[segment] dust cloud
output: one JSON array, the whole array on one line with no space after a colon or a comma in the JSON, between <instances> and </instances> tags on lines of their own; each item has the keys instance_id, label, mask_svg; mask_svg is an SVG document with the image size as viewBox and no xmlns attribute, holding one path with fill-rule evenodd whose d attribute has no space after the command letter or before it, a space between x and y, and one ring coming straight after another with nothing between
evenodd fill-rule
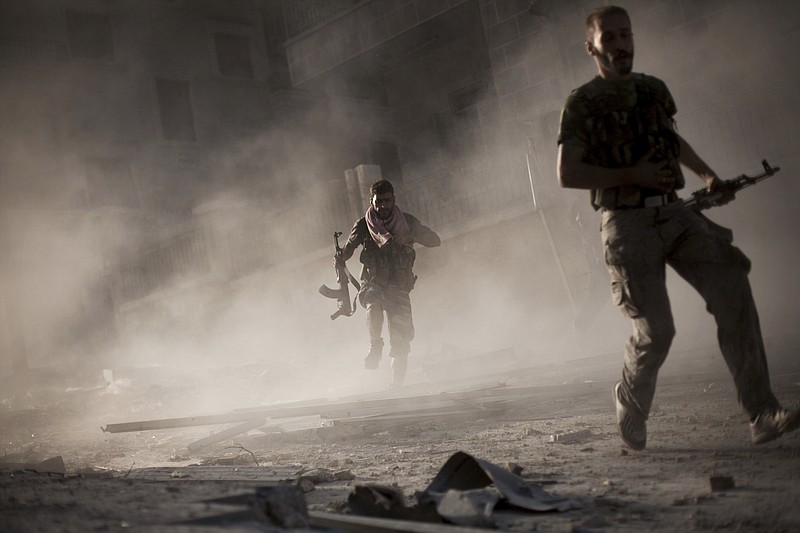
<instances>
[{"instance_id":1,"label":"dust cloud","mask_svg":"<svg viewBox=\"0 0 800 533\"><path fill-rule=\"evenodd\" d=\"M150 176L138 191L120 173L122 188L103 182L111 207L90 211L81 159L94 149L86 139L114 129L114 121L133 117L152 102L127 86L91 86L66 74L53 80L69 97L54 100L47 92L32 92L25 79L3 84L0 105L5 119L0 140L3 150L2 242L9 243L0 260L5 324L2 368L7 374L16 368L12 353L23 353L29 367L57 367L62 381L102 379L101 369L112 368L117 377L143 375L164 387L194 379L205 384L169 406L169 416L384 389L389 378L386 358L378 372L369 373L360 368L368 343L363 308L352 317L329 320L336 303L317 294L319 284L334 285L332 231L347 233L359 214L344 205L344 170L360 162L339 157L329 135L307 134L345 111L327 106L262 132L263 116L249 117L252 134L230 139L221 116L217 143L209 154L188 150L181 157L197 160L190 173L174 173L176 156L137 144L136 135L156 127L147 121L131 120L131 137L115 149L117 154L142 156ZM522 119L508 135L516 139L515 151L500 150L501 139L462 144L446 164L456 169L491 169L472 181L456 171L441 180L432 205L412 196L411 169L435 168L437 162L422 158L408 163L406 182L397 183L398 203L446 238L440 248L418 250L417 285L412 295L416 332L408 382L427 380L425 364L450 364L460 357L513 349L514 357L482 369L487 375L504 365L531 366L621 351L630 326L610 302L600 270L559 238L567 234L580 246L576 231L568 227L571 206L586 196L556 189L555 163L558 111L567 91L592 75L591 58L567 53L580 47L582 27L544 15L542 45L567 67L534 117L538 130ZM758 173L763 157L783 171L709 216L736 231L736 242L753 261L752 282L765 333L784 352L800 345L794 326L800 317L800 286L795 272L799 251L796 171L800 163L795 144L800 135L800 95L779 73L778 65L792 65L795 83L800 73L792 47L770 36L767 22L757 25L758 43L746 54L730 54L736 33L723 39L663 32L653 9L633 8L639 70L661 77L671 86L680 111L676 119L681 133L722 177ZM114 273L182 236L228 236L227 245L209 248L201 261L196 254L155 298L120 303ZM677 328L676 349L715 345L715 328L698 297L683 281L669 277ZM486 195L503 195L496 218L482 217L482 227L442 218L450 199L470 198L470 186ZM56 128L71 119L87 124L89 135L72 139ZM499 114L480 123L484 132L508 131ZM327 221L328 231L310 234L303 221ZM599 242L598 219L587 222L586 240ZM547 201L534 211L529 179ZM572 327L585 305L592 307L585 326ZM524 153L535 154L540 164L529 173ZM147 208L147 216L129 206L132 194ZM98 99L108 114L88 115ZM586 273L600 290L587 295ZM219 268L233 274L232 281L213 276ZM701 184L688 175L686 195ZM698 79L696 71L708 66L714 73ZM18 198L9 183L25 185ZM348 266L358 275L357 253ZM494 167L510 175L492 178ZM208 98L230 98L209 90ZM541 47L524 52L537 57ZM22 198L41 198L31 205Z\"/></svg>"}]
</instances>

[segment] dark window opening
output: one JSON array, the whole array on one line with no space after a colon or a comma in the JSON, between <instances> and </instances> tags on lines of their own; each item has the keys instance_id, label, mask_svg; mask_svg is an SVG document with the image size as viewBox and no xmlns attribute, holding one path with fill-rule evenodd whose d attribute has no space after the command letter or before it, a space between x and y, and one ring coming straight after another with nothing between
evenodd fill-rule
<instances>
[{"instance_id":1,"label":"dark window opening","mask_svg":"<svg viewBox=\"0 0 800 533\"><path fill-rule=\"evenodd\" d=\"M447 95L452 113L459 113L472 107L486 98L488 91L488 87L485 80L481 80L467 86L452 92Z\"/></svg>"},{"instance_id":2,"label":"dark window opening","mask_svg":"<svg viewBox=\"0 0 800 533\"><path fill-rule=\"evenodd\" d=\"M192 141L196 140L193 114L188 82L165 79L156 79L156 89L163 137L167 140Z\"/></svg>"},{"instance_id":3,"label":"dark window opening","mask_svg":"<svg viewBox=\"0 0 800 533\"><path fill-rule=\"evenodd\" d=\"M66 10L66 21L70 56L75 57L110 60L114 59L113 33L109 17L105 15L95 14L71 10Z\"/></svg>"},{"instance_id":4,"label":"dark window opening","mask_svg":"<svg viewBox=\"0 0 800 533\"><path fill-rule=\"evenodd\" d=\"M217 60L219 71L221 75L241 78L253 79L253 69L250 51L249 38L245 36L221 33L215 33L214 40Z\"/></svg>"}]
</instances>

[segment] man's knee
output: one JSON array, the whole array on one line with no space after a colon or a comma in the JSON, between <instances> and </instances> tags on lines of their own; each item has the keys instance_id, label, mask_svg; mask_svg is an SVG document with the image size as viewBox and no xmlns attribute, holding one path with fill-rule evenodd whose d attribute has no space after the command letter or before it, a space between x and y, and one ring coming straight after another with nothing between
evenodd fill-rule
<instances>
[{"instance_id":1,"label":"man's knee","mask_svg":"<svg viewBox=\"0 0 800 533\"><path fill-rule=\"evenodd\" d=\"M675 329L674 328L658 331L651 338L651 345L653 351L666 354L669 350L675 336Z\"/></svg>"},{"instance_id":2,"label":"man's knee","mask_svg":"<svg viewBox=\"0 0 800 533\"><path fill-rule=\"evenodd\" d=\"M676 333L675 327L673 321L664 321L655 323L648 321L643 322L636 322L634 328L636 333L633 337L633 343L638 353L653 353L666 355L670 348Z\"/></svg>"},{"instance_id":3,"label":"man's knee","mask_svg":"<svg viewBox=\"0 0 800 533\"><path fill-rule=\"evenodd\" d=\"M373 285L365 284L358 293L358 300L364 308L369 309L376 305L381 305L383 300L381 290ZM382 305L381 310L382 312Z\"/></svg>"},{"instance_id":4,"label":"man's knee","mask_svg":"<svg viewBox=\"0 0 800 533\"><path fill-rule=\"evenodd\" d=\"M410 352L410 342L404 340L399 342L393 340L389 355L389 356L395 359L402 360L406 360Z\"/></svg>"}]
</instances>

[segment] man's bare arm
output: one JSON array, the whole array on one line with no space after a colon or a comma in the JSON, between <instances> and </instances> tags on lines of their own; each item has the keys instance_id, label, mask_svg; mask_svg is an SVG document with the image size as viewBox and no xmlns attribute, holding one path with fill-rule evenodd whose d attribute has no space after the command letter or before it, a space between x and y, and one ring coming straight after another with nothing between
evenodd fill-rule
<instances>
[{"instance_id":1,"label":"man's bare arm","mask_svg":"<svg viewBox=\"0 0 800 533\"><path fill-rule=\"evenodd\" d=\"M689 143L682 137L678 135L680 143L680 155L679 160L681 164L690 170L703 180L710 194L721 192L722 196L713 202L713 205L724 205L735 199L735 190L725 184L724 180L720 179L710 166L700 157Z\"/></svg>"},{"instance_id":2,"label":"man's bare arm","mask_svg":"<svg viewBox=\"0 0 800 533\"><path fill-rule=\"evenodd\" d=\"M438 234L431 229L426 226L422 225L421 230L419 234L415 236L415 241L424 246L429 247L436 247L441 245L441 240Z\"/></svg>"},{"instance_id":3,"label":"man's bare arm","mask_svg":"<svg viewBox=\"0 0 800 533\"><path fill-rule=\"evenodd\" d=\"M704 160L700 157L689 143L682 137L678 135L680 143L680 155L679 160L681 164L693 172L706 182L707 187L716 178L718 179L717 175Z\"/></svg>"},{"instance_id":4,"label":"man's bare arm","mask_svg":"<svg viewBox=\"0 0 800 533\"><path fill-rule=\"evenodd\" d=\"M352 228L347 240L342 248L342 259L345 261L350 259L354 253L355 249L362 243L363 237L360 232L359 224L359 220Z\"/></svg>"}]
</instances>

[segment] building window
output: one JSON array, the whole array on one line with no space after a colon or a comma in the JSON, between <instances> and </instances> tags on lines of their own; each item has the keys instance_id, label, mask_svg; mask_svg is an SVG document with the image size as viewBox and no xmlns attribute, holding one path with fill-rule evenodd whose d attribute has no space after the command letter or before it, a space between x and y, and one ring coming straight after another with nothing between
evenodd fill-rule
<instances>
[{"instance_id":1,"label":"building window","mask_svg":"<svg viewBox=\"0 0 800 533\"><path fill-rule=\"evenodd\" d=\"M480 80L448 94L450 108L453 113L460 113L466 111L485 99L488 94L488 86L486 80Z\"/></svg>"},{"instance_id":2,"label":"building window","mask_svg":"<svg viewBox=\"0 0 800 533\"><path fill-rule=\"evenodd\" d=\"M90 157L85 160L87 187L87 191L90 205L94 207L121 207L138 208L140 203L128 160L119 158L107 157Z\"/></svg>"},{"instance_id":3,"label":"building window","mask_svg":"<svg viewBox=\"0 0 800 533\"><path fill-rule=\"evenodd\" d=\"M215 33L214 39L218 68L221 75L226 76L242 78L253 79L253 70L250 49L249 38L246 36L223 33Z\"/></svg>"},{"instance_id":4,"label":"building window","mask_svg":"<svg viewBox=\"0 0 800 533\"><path fill-rule=\"evenodd\" d=\"M163 138L167 140L192 141L196 140L192 106L191 102L188 82L166 79L156 79L156 90Z\"/></svg>"},{"instance_id":5,"label":"building window","mask_svg":"<svg viewBox=\"0 0 800 533\"><path fill-rule=\"evenodd\" d=\"M95 59L114 60L114 53L113 34L110 20L108 16L71 10L66 10L66 22L70 55L74 57Z\"/></svg>"}]
</instances>

